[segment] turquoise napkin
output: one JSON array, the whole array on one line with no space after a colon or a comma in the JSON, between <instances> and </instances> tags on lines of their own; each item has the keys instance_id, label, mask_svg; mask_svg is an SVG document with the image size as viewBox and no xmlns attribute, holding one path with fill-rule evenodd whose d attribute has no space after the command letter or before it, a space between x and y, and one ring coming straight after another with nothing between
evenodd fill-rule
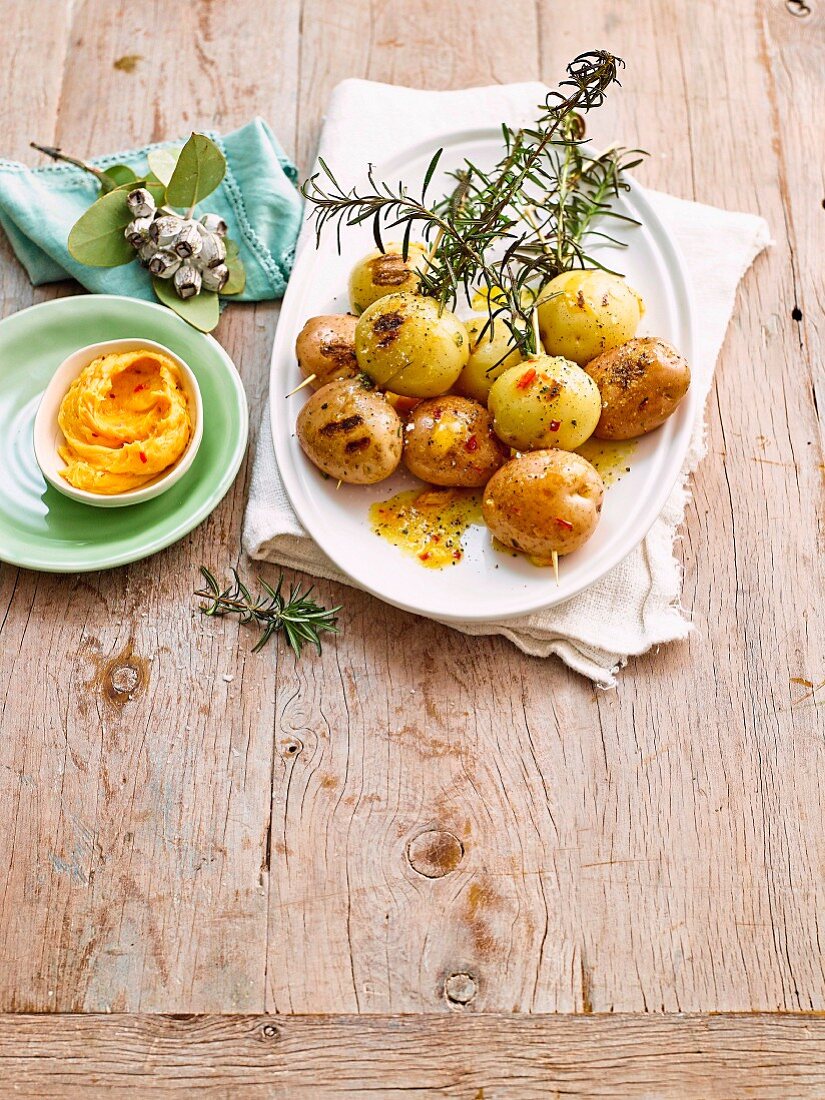
<instances>
[{"instance_id":1,"label":"turquoise napkin","mask_svg":"<svg viewBox=\"0 0 825 1100\"><path fill-rule=\"evenodd\" d=\"M208 132L227 158L227 172L220 186L197 208L196 213L213 212L223 217L229 226L229 234L238 244L246 272L246 289L231 300L255 301L282 297L292 265L295 243L301 221L302 202L295 186L297 172L266 123L258 117L248 124L224 136ZM136 261L120 267L103 269L81 265L69 255L66 244L70 228L99 194L99 186L91 175L69 165L52 165L32 169L15 162L0 159L0 223L35 286L72 277L90 291L121 294L155 301L148 273ZM115 164L127 164L140 176L148 171L146 155L153 148L182 145L184 139L89 160L102 169ZM83 158L84 150L69 150Z\"/></svg>"}]
</instances>

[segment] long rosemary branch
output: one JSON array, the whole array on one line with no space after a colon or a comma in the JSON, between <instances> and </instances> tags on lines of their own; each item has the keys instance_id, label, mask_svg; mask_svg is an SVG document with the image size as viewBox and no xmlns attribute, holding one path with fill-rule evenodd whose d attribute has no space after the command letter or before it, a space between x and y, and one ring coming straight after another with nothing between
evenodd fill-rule
<instances>
[{"instance_id":1,"label":"long rosemary branch","mask_svg":"<svg viewBox=\"0 0 825 1100\"><path fill-rule=\"evenodd\" d=\"M535 126L515 131L502 126L505 152L498 164L487 173L469 161L454 176L458 184L452 195L431 204L426 195L442 154L438 149L427 168L420 196L412 196L402 182L395 188L377 180L370 165L365 189L344 190L325 161L301 189L312 205L318 242L326 226L334 223L340 248L341 228L371 222L377 248L384 250L383 233L402 229L405 254L414 228L430 245L419 283L420 292L437 300L442 307L454 307L461 293L469 303L473 290L482 289L486 294L490 324L500 317L511 332L512 342L527 354L537 350L531 315L540 288L561 271L573 266L600 266L584 246L597 217L621 217L609 208L609 199L621 189L625 152L619 149L599 158L586 157L580 146L584 135L582 114L601 105L624 62L604 51L590 51L572 60L559 90L549 93ZM531 223L522 216L527 207L537 212Z\"/></svg>"}]
</instances>

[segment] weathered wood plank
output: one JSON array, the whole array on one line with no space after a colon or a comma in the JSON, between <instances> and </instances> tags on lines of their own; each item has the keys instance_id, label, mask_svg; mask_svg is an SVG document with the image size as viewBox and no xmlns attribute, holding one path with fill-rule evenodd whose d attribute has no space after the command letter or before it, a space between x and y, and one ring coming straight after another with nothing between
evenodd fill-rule
<instances>
[{"instance_id":1,"label":"weathered wood plank","mask_svg":"<svg viewBox=\"0 0 825 1100\"><path fill-rule=\"evenodd\" d=\"M459 1100L544 1100L549 1097L721 1100L734 1096L771 1100L821 1097L825 1088L825 1021L818 1017L782 1016L565 1016L407 1017L249 1017L89 1016L0 1017L0 1072L8 1094L32 1098L53 1095L91 1100L127 1092L130 1097L182 1096L228 1097L238 1089L251 1098L380 1097L384 1099L438 1095Z\"/></svg>"},{"instance_id":2,"label":"weathered wood plank","mask_svg":"<svg viewBox=\"0 0 825 1100\"><path fill-rule=\"evenodd\" d=\"M71 0L45 0L40 8L42 19L33 20L24 5L6 2L0 3L0 14L3 20L3 39L0 45L4 66L4 94L0 98L0 156L11 159L23 159L28 141L36 138L42 126L47 137L53 134L59 106L63 65L69 48ZM5 316L32 304L42 292L35 292L17 261L4 233L0 232L0 316ZM5 579L0 575L0 592ZM4 601L0 595L0 608Z\"/></svg>"},{"instance_id":3,"label":"weathered wood plank","mask_svg":"<svg viewBox=\"0 0 825 1100\"><path fill-rule=\"evenodd\" d=\"M532 907L541 909L541 883L535 872L512 888L509 877L483 915L475 877L487 863L506 876L521 875L503 829L519 844L507 787L528 781L539 792L540 779L532 762L522 763L523 742L503 761L499 741L510 738L508 693L496 701L487 690L501 662L507 670L533 666L492 640L469 643L449 630L393 610L347 588L333 595L344 607L344 635L319 661L303 665L280 687L279 728L283 770L276 771L273 808L272 880L267 1008L282 1011L423 1011L445 1007L444 982L469 968L483 971L471 991L479 1008L529 1007L542 926L538 925L514 953L509 933L529 895ZM535 5L521 1L508 7L508 35L496 35L496 12L480 4L469 23L455 6L424 2L412 12L399 0L376 7L360 2L342 9L314 0L304 6L299 119L300 134L315 134L332 86L345 75L363 75L376 80L442 87L530 78L538 72ZM465 852L458 872L436 880L418 873L405 855L411 839L435 829L448 850ZM303 140L304 165L315 153ZM536 817L548 821L547 807L537 806ZM532 845L534 823L522 823ZM557 973L560 983L565 963L560 954ZM573 680L554 668L554 677Z\"/></svg>"},{"instance_id":4,"label":"weathered wood plank","mask_svg":"<svg viewBox=\"0 0 825 1100\"><path fill-rule=\"evenodd\" d=\"M608 4L596 5L605 39L629 61L622 95L615 97L618 133L655 151L642 177L652 185L709 203L764 213L778 241L760 260L742 290L720 366L709 418L709 455L698 473L684 531L685 599L698 628L690 643L631 663L618 692L598 698L610 777L601 805L618 823L613 837L592 833L603 868L580 894L587 912L602 914L582 939L588 959L602 958L607 928L612 929L606 974L597 962L590 984L594 1008L609 1008L622 988L621 1008L695 1009L712 1001L717 1008L823 1008L825 1001L820 943L823 843L816 821L822 813L823 718L816 701L793 678L822 682L825 630L815 609L825 591L821 551L823 430L811 390L811 349L805 357L792 313L799 283L812 291L821 282L811 250L801 266L790 230L798 205L805 205L811 247L822 251L823 226L811 194L818 186L796 152L813 122L809 98L825 57L822 18L801 22L779 2L723 7L707 3L651 5L646 17ZM569 50L593 40L591 28L574 29L563 40ZM766 35L781 33L784 51L793 51L799 63L791 67ZM786 84L784 103L776 102L777 70ZM656 49L648 49L655 10ZM797 134L787 133L788 118L796 119ZM698 18L704 33L690 33Z\"/></svg>"},{"instance_id":5,"label":"weathered wood plank","mask_svg":"<svg viewBox=\"0 0 825 1100\"><path fill-rule=\"evenodd\" d=\"M1 839L5 880L0 923L4 964L0 978L0 1005L28 1009L262 1009L263 1003L275 654L249 661L249 646L232 623L202 624L190 599L201 561L221 570L238 559L247 465L229 496L203 526L174 548L144 564L83 578L37 576L0 567L0 681L7 696L0 749L8 815ZM33 78L65 60L58 110L17 95L25 110L7 117L3 152L31 162L28 139L53 140L81 156L183 134L193 127L232 128L261 110L268 115L286 144L294 142L297 6L270 15L264 26L205 0L187 6L74 3L68 49L55 45L47 63L24 35L26 68ZM232 308L217 333L241 369L257 429L277 309L273 304ZM15 19L20 5L3 4L3 17ZM6 55L17 48L14 36L2 40Z\"/></svg>"}]
</instances>

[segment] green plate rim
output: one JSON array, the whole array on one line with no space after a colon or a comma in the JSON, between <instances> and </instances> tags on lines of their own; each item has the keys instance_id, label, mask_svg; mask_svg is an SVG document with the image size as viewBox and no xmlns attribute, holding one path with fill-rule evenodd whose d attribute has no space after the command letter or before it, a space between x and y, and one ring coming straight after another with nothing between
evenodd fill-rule
<instances>
[{"instance_id":1,"label":"green plate rim","mask_svg":"<svg viewBox=\"0 0 825 1100\"><path fill-rule=\"evenodd\" d=\"M0 564L38 572L67 575L95 572L116 568L146 559L176 543L201 524L214 510L231 488L246 453L249 433L249 408L243 383L236 366L226 350L210 333L197 333L213 345L224 364L238 403L241 428L231 460L207 501L190 516L170 531L139 548L96 559L93 564L56 564L37 557L22 559L7 556L0 532ZM187 323L176 316L166 307L159 304L123 295L91 294L74 294L34 304L17 311L0 320L2 326L24 315L58 306L67 309L66 302L85 301L112 301L123 302L138 309L147 308L173 318L183 326Z\"/></svg>"}]
</instances>

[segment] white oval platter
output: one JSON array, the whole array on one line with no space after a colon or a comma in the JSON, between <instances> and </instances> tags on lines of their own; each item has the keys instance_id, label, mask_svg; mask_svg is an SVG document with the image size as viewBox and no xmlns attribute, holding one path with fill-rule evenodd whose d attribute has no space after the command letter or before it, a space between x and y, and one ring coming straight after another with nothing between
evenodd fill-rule
<instances>
[{"instance_id":1,"label":"white oval platter","mask_svg":"<svg viewBox=\"0 0 825 1100\"><path fill-rule=\"evenodd\" d=\"M374 533L369 524L369 505L422 483L403 471L372 487L336 485L322 476L303 455L295 435L295 418L309 391L285 397L301 380L294 354L295 338L306 320L313 315L348 312L347 282L352 265L374 246L370 225L342 229L342 252L338 255L334 227L329 227L317 251L313 233L305 233L282 307L273 350L270 383L272 433L277 463L292 506L305 529L327 555L355 584L401 609L448 621L482 621L517 617L564 602L604 576L642 541L663 507L683 465L698 408L693 389L664 427L639 440L630 462L631 471L607 489L601 520L595 534L581 549L561 559L558 585L551 570L494 550L486 527L472 526L464 540L464 557L458 564L439 570L428 569ZM638 227L615 221L608 230L629 247L598 252L600 261L623 274L642 295L647 308L638 335L655 334L672 342L691 362L693 351L691 307L688 281L677 248L638 185L633 182L615 203L617 210L642 222ZM443 146L444 152L427 194L446 194L454 184L445 173L462 166L466 157L483 168L491 167L501 155L501 131L493 128L441 135L390 160L375 171L377 180L403 181L413 194L420 186L434 150Z\"/></svg>"}]
</instances>

